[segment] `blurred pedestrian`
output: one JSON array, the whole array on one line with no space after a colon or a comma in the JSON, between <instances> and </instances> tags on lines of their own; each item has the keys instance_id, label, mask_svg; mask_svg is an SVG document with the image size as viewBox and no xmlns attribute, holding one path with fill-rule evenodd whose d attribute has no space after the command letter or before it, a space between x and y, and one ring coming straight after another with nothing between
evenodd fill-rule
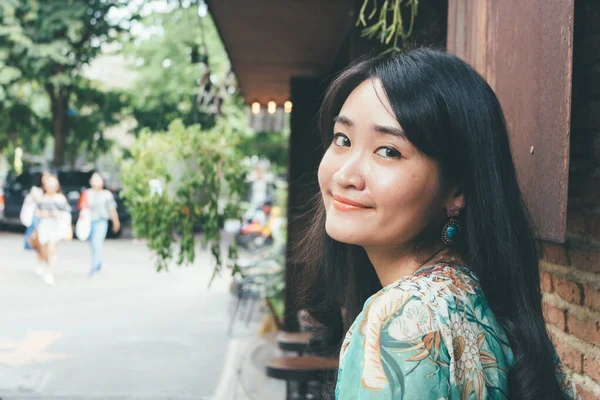
<instances>
[{"instance_id":1,"label":"blurred pedestrian","mask_svg":"<svg viewBox=\"0 0 600 400\"><path fill-rule=\"evenodd\" d=\"M47 268L43 266L38 269L38 273L48 285L54 285L54 276L56 264L56 248L59 242L66 240L70 240L72 236L71 208L66 198L62 193L60 185L58 180L53 174L45 178L44 185L44 193L37 203L36 216L40 219L36 229L30 238L30 242L39 245L40 254L42 261L46 264Z\"/></svg>"},{"instance_id":2,"label":"blurred pedestrian","mask_svg":"<svg viewBox=\"0 0 600 400\"><path fill-rule=\"evenodd\" d=\"M89 239L92 255L92 262L90 275L98 273L102 266L102 254L103 246L108 230L108 221L112 220L112 229L115 234L120 230L120 223L117 211L117 205L113 195L109 190L104 189L104 180L99 173L94 173L90 180L91 189L86 190L83 195L85 197L81 203L81 212L90 214L83 216L91 218L91 229Z\"/></svg>"},{"instance_id":3,"label":"blurred pedestrian","mask_svg":"<svg viewBox=\"0 0 600 400\"><path fill-rule=\"evenodd\" d=\"M21 211L20 216L21 221L27 228L24 235L24 248L27 250L35 250L39 259L40 257L39 248L35 249L30 245L29 240L32 234L35 230L39 222L39 219L36 214L37 203L42 197L44 193L44 182L51 174L45 170L41 175L38 182L31 188L28 194L25 198Z\"/></svg>"}]
</instances>

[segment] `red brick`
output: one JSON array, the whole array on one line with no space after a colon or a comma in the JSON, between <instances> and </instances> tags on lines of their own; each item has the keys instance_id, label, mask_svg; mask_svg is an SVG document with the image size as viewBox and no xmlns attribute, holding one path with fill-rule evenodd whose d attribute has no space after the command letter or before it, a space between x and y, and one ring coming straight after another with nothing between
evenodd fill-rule
<instances>
[{"instance_id":1,"label":"red brick","mask_svg":"<svg viewBox=\"0 0 600 400\"><path fill-rule=\"evenodd\" d=\"M554 275L552 275L552 285L555 291L560 297L566 301L577 305L581 305L583 300L583 291L581 285L577 283L567 279Z\"/></svg>"},{"instance_id":2,"label":"red brick","mask_svg":"<svg viewBox=\"0 0 600 400\"><path fill-rule=\"evenodd\" d=\"M588 249L573 247L575 248L570 249L569 254L572 266L582 270L596 273L600 272L600 250L592 248Z\"/></svg>"},{"instance_id":3,"label":"red brick","mask_svg":"<svg viewBox=\"0 0 600 400\"><path fill-rule=\"evenodd\" d=\"M600 311L600 291L590 285L585 285L584 290L584 295L585 305L595 311Z\"/></svg>"},{"instance_id":4,"label":"red brick","mask_svg":"<svg viewBox=\"0 0 600 400\"><path fill-rule=\"evenodd\" d=\"M597 382L600 382L600 359L589 355L584 359L584 374L588 376Z\"/></svg>"},{"instance_id":5,"label":"red brick","mask_svg":"<svg viewBox=\"0 0 600 400\"><path fill-rule=\"evenodd\" d=\"M565 311L558 308L545 303L543 304L544 312L544 316L547 323L550 323L564 331L566 330L566 315Z\"/></svg>"},{"instance_id":6,"label":"red brick","mask_svg":"<svg viewBox=\"0 0 600 400\"><path fill-rule=\"evenodd\" d=\"M541 289L543 292L550 293L553 291L552 284L551 276L549 273L545 272L541 272L540 275L540 281Z\"/></svg>"},{"instance_id":7,"label":"red brick","mask_svg":"<svg viewBox=\"0 0 600 400\"><path fill-rule=\"evenodd\" d=\"M567 313L566 319L567 323L567 332L575 335L580 338L584 338L586 327L585 321L580 319L576 317L570 313Z\"/></svg>"},{"instance_id":8,"label":"red brick","mask_svg":"<svg viewBox=\"0 0 600 400\"><path fill-rule=\"evenodd\" d=\"M582 373L583 369L583 354L577 350L563 343L555 343L555 347L558 354L562 362L572 370L577 373Z\"/></svg>"},{"instance_id":9,"label":"red brick","mask_svg":"<svg viewBox=\"0 0 600 400\"><path fill-rule=\"evenodd\" d=\"M600 330L598 325L598 321L587 319L582 320L570 313L567 313L567 331L585 341L596 344L596 345L600 345Z\"/></svg>"},{"instance_id":10,"label":"red brick","mask_svg":"<svg viewBox=\"0 0 600 400\"><path fill-rule=\"evenodd\" d=\"M547 242L543 242L543 246L542 259L550 263L554 264L567 266L569 265L566 250L564 245Z\"/></svg>"}]
</instances>

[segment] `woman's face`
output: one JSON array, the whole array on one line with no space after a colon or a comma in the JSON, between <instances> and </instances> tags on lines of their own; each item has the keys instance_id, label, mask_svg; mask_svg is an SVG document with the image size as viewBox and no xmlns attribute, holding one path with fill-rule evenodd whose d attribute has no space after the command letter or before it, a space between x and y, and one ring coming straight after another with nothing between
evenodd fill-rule
<instances>
[{"instance_id":1,"label":"woman's face","mask_svg":"<svg viewBox=\"0 0 600 400\"><path fill-rule=\"evenodd\" d=\"M51 174L47 172L43 172L42 174L41 181L42 188L44 188L46 183L46 181L49 177L53 176Z\"/></svg>"},{"instance_id":2,"label":"woman's face","mask_svg":"<svg viewBox=\"0 0 600 400\"><path fill-rule=\"evenodd\" d=\"M45 189L47 194L56 194L58 191L59 187L59 183L57 179L53 176L50 176L45 179L44 184Z\"/></svg>"},{"instance_id":3,"label":"woman's face","mask_svg":"<svg viewBox=\"0 0 600 400\"><path fill-rule=\"evenodd\" d=\"M443 216L444 207L452 204L452 198L441 192L438 164L419 152L403 135L402 127L393 114L389 101L379 80L368 80L359 85L349 96L335 120L333 141L321 162L318 175L326 211L326 232L334 239L341 242L369 247L384 247L401 248L422 232L428 223Z\"/></svg>"},{"instance_id":4,"label":"woman's face","mask_svg":"<svg viewBox=\"0 0 600 400\"><path fill-rule=\"evenodd\" d=\"M94 189L102 189L104 185L104 182L102 178L99 174L95 173L91 176L90 183L91 187Z\"/></svg>"}]
</instances>

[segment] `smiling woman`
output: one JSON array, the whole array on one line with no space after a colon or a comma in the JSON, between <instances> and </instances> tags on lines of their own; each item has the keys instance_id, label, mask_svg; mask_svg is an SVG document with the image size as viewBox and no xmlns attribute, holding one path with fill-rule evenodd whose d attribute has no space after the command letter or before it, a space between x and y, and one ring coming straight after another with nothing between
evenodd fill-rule
<instances>
[{"instance_id":1,"label":"smiling woman","mask_svg":"<svg viewBox=\"0 0 600 400\"><path fill-rule=\"evenodd\" d=\"M444 207L464 207L464 198L456 186L440 188L437 163L432 159L423 155L406 137L399 123L395 117L380 80L366 80L357 87L346 100L338 115L334 118L333 141L322 161L319 171L319 179L327 212L326 229L331 237L341 242L360 245L366 248L373 246L397 246L399 237L409 243L434 220L442 221L444 217ZM345 211L352 210L370 211L351 215L336 213L335 210ZM395 273L381 281L383 285L393 282L397 277Z\"/></svg>"},{"instance_id":2,"label":"smiling woman","mask_svg":"<svg viewBox=\"0 0 600 400\"><path fill-rule=\"evenodd\" d=\"M542 314L537 250L517 182L504 118L497 98L485 81L469 66L454 56L423 48L403 54L361 60L347 69L332 83L325 96L320 116L321 130L326 150L319 169L320 196L316 199L314 224L303 241L302 259L307 265L303 290L306 310L325 327L312 345L313 352L341 357L334 396L339 399L570 399L576 396L547 334Z\"/></svg>"}]
</instances>

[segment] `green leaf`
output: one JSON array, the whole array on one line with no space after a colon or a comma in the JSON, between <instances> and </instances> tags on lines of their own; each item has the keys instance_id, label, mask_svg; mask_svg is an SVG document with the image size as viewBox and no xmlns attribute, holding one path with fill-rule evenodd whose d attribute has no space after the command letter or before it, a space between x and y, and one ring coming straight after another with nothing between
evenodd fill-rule
<instances>
[{"instance_id":1,"label":"green leaf","mask_svg":"<svg viewBox=\"0 0 600 400\"><path fill-rule=\"evenodd\" d=\"M20 70L14 67L6 66L1 66L0 71L0 85L5 85L20 78L22 75Z\"/></svg>"},{"instance_id":2,"label":"green leaf","mask_svg":"<svg viewBox=\"0 0 600 400\"><path fill-rule=\"evenodd\" d=\"M378 37L379 41L389 47L383 52L385 53L401 51L404 46L411 35L413 30L415 17L418 15L418 8L419 4L418 0L407 0L404 6L410 8L410 24L405 32L404 22L402 16L402 7L403 0L385 0L382 5L378 8L378 0L372 0L373 9L368 17L369 21L374 18L377 13L379 13L377 21L370 24L366 23L364 14L370 0L365 0L361 8L356 24L356 26L363 26L360 36L369 38ZM391 24L387 23L391 17Z\"/></svg>"}]
</instances>

